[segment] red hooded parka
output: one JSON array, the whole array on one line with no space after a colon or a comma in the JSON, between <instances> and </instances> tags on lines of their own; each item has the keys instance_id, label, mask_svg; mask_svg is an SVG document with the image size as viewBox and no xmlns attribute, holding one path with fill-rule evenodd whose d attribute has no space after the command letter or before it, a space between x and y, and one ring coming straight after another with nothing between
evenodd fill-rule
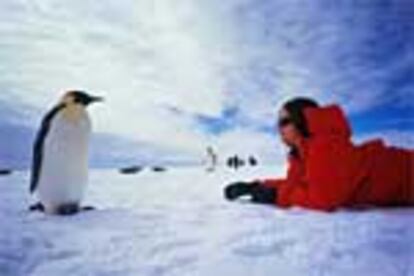
<instances>
[{"instance_id":1,"label":"red hooded parka","mask_svg":"<svg viewBox=\"0 0 414 276\"><path fill-rule=\"evenodd\" d=\"M262 181L262 185L269 187L274 187L278 190L277 205L283 207L298 206L320 210L331 211L339 207L356 207L368 205L381 206L414 206L414 150L407 150L385 146L381 139L373 140L357 146L352 143L350 126L340 107L334 105L318 108L309 108L305 110L305 116L311 136L303 140L299 150L299 157L289 157L289 167L286 179L271 179Z\"/></svg>"}]
</instances>

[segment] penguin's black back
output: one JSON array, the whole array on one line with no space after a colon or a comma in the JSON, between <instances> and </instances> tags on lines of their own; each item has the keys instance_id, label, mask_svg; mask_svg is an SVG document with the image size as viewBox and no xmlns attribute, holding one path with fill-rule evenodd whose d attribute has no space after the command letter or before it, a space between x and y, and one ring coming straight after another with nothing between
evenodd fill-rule
<instances>
[{"instance_id":1,"label":"penguin's black back","mask_svg":"<svg viewBox=\"0 0 414 276\"><path fill-rule=\"evenodd\" d=\"M45 139L48 133L53 119L58 113L61 110L65 107L65 104L60 104L56 106L46 114L42 121L40 129L37 134L36 137L33 149L32 166L31 174L30 191L32 194L36 190L39 180L43 157L43 148Z\"/></svg>"}]
</instances>

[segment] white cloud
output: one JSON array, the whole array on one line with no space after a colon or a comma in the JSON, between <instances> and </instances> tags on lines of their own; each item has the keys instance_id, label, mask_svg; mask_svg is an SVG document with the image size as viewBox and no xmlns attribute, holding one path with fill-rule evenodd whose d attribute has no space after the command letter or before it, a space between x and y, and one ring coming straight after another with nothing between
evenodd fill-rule
<instances>
[{"instance_id":1,"label":"white cloud","mask_svg":"<svg viewBox=\"0 0 414 276\"><path fill-rule=\"evenodd\" d=\"M2 48L2 54L12 56L8 64L9 68L2 68L2 80L17 85L16 94L1 96L7 99L18 96L22 101L42 109L56 102L66 88L82 88L103 95L107 98L106 107L93 109L94 117L98 131L112 132L131 138L168 146L173 146L186 150L195 150L203 141L204 137L199 134L189 122L175 117L163 110L162 106L173 106L187 112L195 112L212 116L218 115L221 111L224 99L221 90L220 77L213 72L214 67L210 65L208 51L200 46L204 33L195 33L192 27L187 21L195 19L193 14L186 14L186 6L182 6L175 10L171 10L174 6L154 3L150 1L138 1L132 2L106 1L98 5L94 2L82 1L62 3L58 1L34 1L33 3L21 2L21 6L15 6L14 15L8 15L8 21L1 24L2 37L11 45ZM11 8L10 3L2 3L6 10Z\"/></svg>"},{"instance_id":2,"label":"white cloud","mask_svg":"<svg viewBox=\"0 0 414 276\"><path fill-rule=\"evenodd\" d=\"M337 101L350 113L361 112L389 101L387 84L392 77L413 63L413 51L401 51L393 61L375 64L375 58L366 58L373 48L367 41L379 42L372 22L383 17L368 5L363 8L344 3L337 7L327 7L324 2L294 1L280 1L260 2L248 0L217 1L102 0L98 2L89 0L60 1L56 0L6 0L0 2L0 60L0 87L8 93L0 94L0 99L12 103L16 99L41 111L54 104L66 88L82 88L107 97L105 106L93 108L92 112L97 131L110 133L134 140L193 153L202 153L206 145L213 143L222 148L246 148L266 154L276 139L251 127L273 125L278 107L285 99L298 95L314 96L323 103ZM236 128L217 136L204 131L192 117L195 113L220 118L224 109L235 105L240 111ZM401 9L392 9L384 20L397 24ZM404 97L394 96L399 105L404 98L413 96L413 91L409 86L404 89ZM32 125L38 122L40 113L36 113L25 122ZM171 114L166 107L174 107L186 115Z\"/></svg>"},{"instance_id":3,"label":"white cloud","mask_svg":"<svg viewBox=\"0 0 414 276\"><path fill-rule=\"evenodd\" d=\"M384 130L373 132L358 136L354 139L356 143L361 144L361 143L375 139L382 139L385 143L385 144L389 146L393 146L410 149L414 149L414 131L408 131L391 129Z\"/></svg>"}]
</instances>

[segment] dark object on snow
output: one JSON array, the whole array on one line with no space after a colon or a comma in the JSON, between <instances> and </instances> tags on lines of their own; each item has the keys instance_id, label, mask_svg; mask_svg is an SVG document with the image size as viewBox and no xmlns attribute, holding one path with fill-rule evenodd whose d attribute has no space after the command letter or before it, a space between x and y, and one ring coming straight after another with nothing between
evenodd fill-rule
<instances>
[{"instance_id":1,"label":"dark object on snow","mask_svg":"<svg viewBox=\"0 0 414 276\"><path fill-rule=\"evenodd\" d=\"M250 166L251 166L253 167L258 165L258 162L256 158L252 156L250 156L248 161L249 161Z\"/></svg>"},{"instance_id":2,"label":"dark object on snow","mask_svg":"<svg viewBox=\"0 0 414 276\"><path fill-rule=\"evenodd\" d=\"M227 161L227 166L230 168L235 168L233 169L238 170L239 167L241 167L245 165L245 161L241 159L240 159L238 155L234 155L234 156L228 158Z\"/></svg>"},{"instance_id":3,"label":"dark object on snow","mask_svg":"<svg viewBox=\"0 0 414 276\"><path fill-rule=\"evenodd\" d=\"M120 173L123 174L136 174L143 170L143 168L139 166L130 166L132 167L128 167L120 169Z\"/></svg>"},{"instance_id":4,"label":"dark object on snow","mask_svg":"<svg viewBox=\"0 0 414 276\"><path fill-rule=\"evenodd\" d=\"M258 182L238 182L229 184L225 189L224 194L225 198L232 201L237 199L242 196L249 195L251 196L251 201L255 203L271 204L275 204L277 197L277 190L274 188L265 187Z\"/></svg>"},{"instance_id":5,"label":"dark object on snow","mask_svg":"<svg viewBox=\"0 0 414 276\"><path fill-rule=\"evenodd\" d=\"M96 210L96 208L92 206L84 206L86 207L82 207L81 210L82 211L91 211Z\"/></svg>"},{"instance_id":6,"label":"dark object on snow","mask_svg":"<svg viewBox=\"0 0 414 276\"><path fill-rule=\"evenodd\" d=\"M6 169L0 169L0 176L4 176L12 174L12 170Z\"/></svg>"},{"instance_id":7,"label":"dark object on snow","mask_svg":"<svg viewBox=\"0 0 414 276\"><path fill-rule=\"evenodd\" d=\"M155 172L165 172L167 169L163 167L159 166L156 166L151 169Z\"/></svg>"},{"instance_id":8,"label":"dark object on snow","mask_svg":"<svg viewBox=\"0 0 414 276\"><path fill-rule=\"evenodd\" d=\"M38 202L39 203L34 204L29 207L29 211L34 212L32 211L37 211L44 212L44 207L42 203Z\"/></svg>"},{"instance_id":9,"label":"dark object on snow","mask_svg":"<svg viewBox=\"0 0 414 276\"><path fill-rule=\"evenodd\" d=\"M230 168L234 167L233 166L233 159L232 158L228 158L227 161L227 166Z\"/></svg>"}]
</instances>

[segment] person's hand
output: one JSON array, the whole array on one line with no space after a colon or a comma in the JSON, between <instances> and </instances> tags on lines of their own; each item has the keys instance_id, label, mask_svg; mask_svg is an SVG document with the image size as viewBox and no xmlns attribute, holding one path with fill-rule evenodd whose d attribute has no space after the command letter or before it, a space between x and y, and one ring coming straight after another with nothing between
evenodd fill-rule
<instances>
[{"instance_id":1,"label":"person's hand","mask_svg":"<svg viewBox=\"0 0 414 276\"><path fill-rule=\"evenodd\" d=\"M236 182L228 185L224 190L224 197L229 200L234 200L242 196L251 194L253 189L260 184L257 182Z\"/></svg>"}]
</instances>

